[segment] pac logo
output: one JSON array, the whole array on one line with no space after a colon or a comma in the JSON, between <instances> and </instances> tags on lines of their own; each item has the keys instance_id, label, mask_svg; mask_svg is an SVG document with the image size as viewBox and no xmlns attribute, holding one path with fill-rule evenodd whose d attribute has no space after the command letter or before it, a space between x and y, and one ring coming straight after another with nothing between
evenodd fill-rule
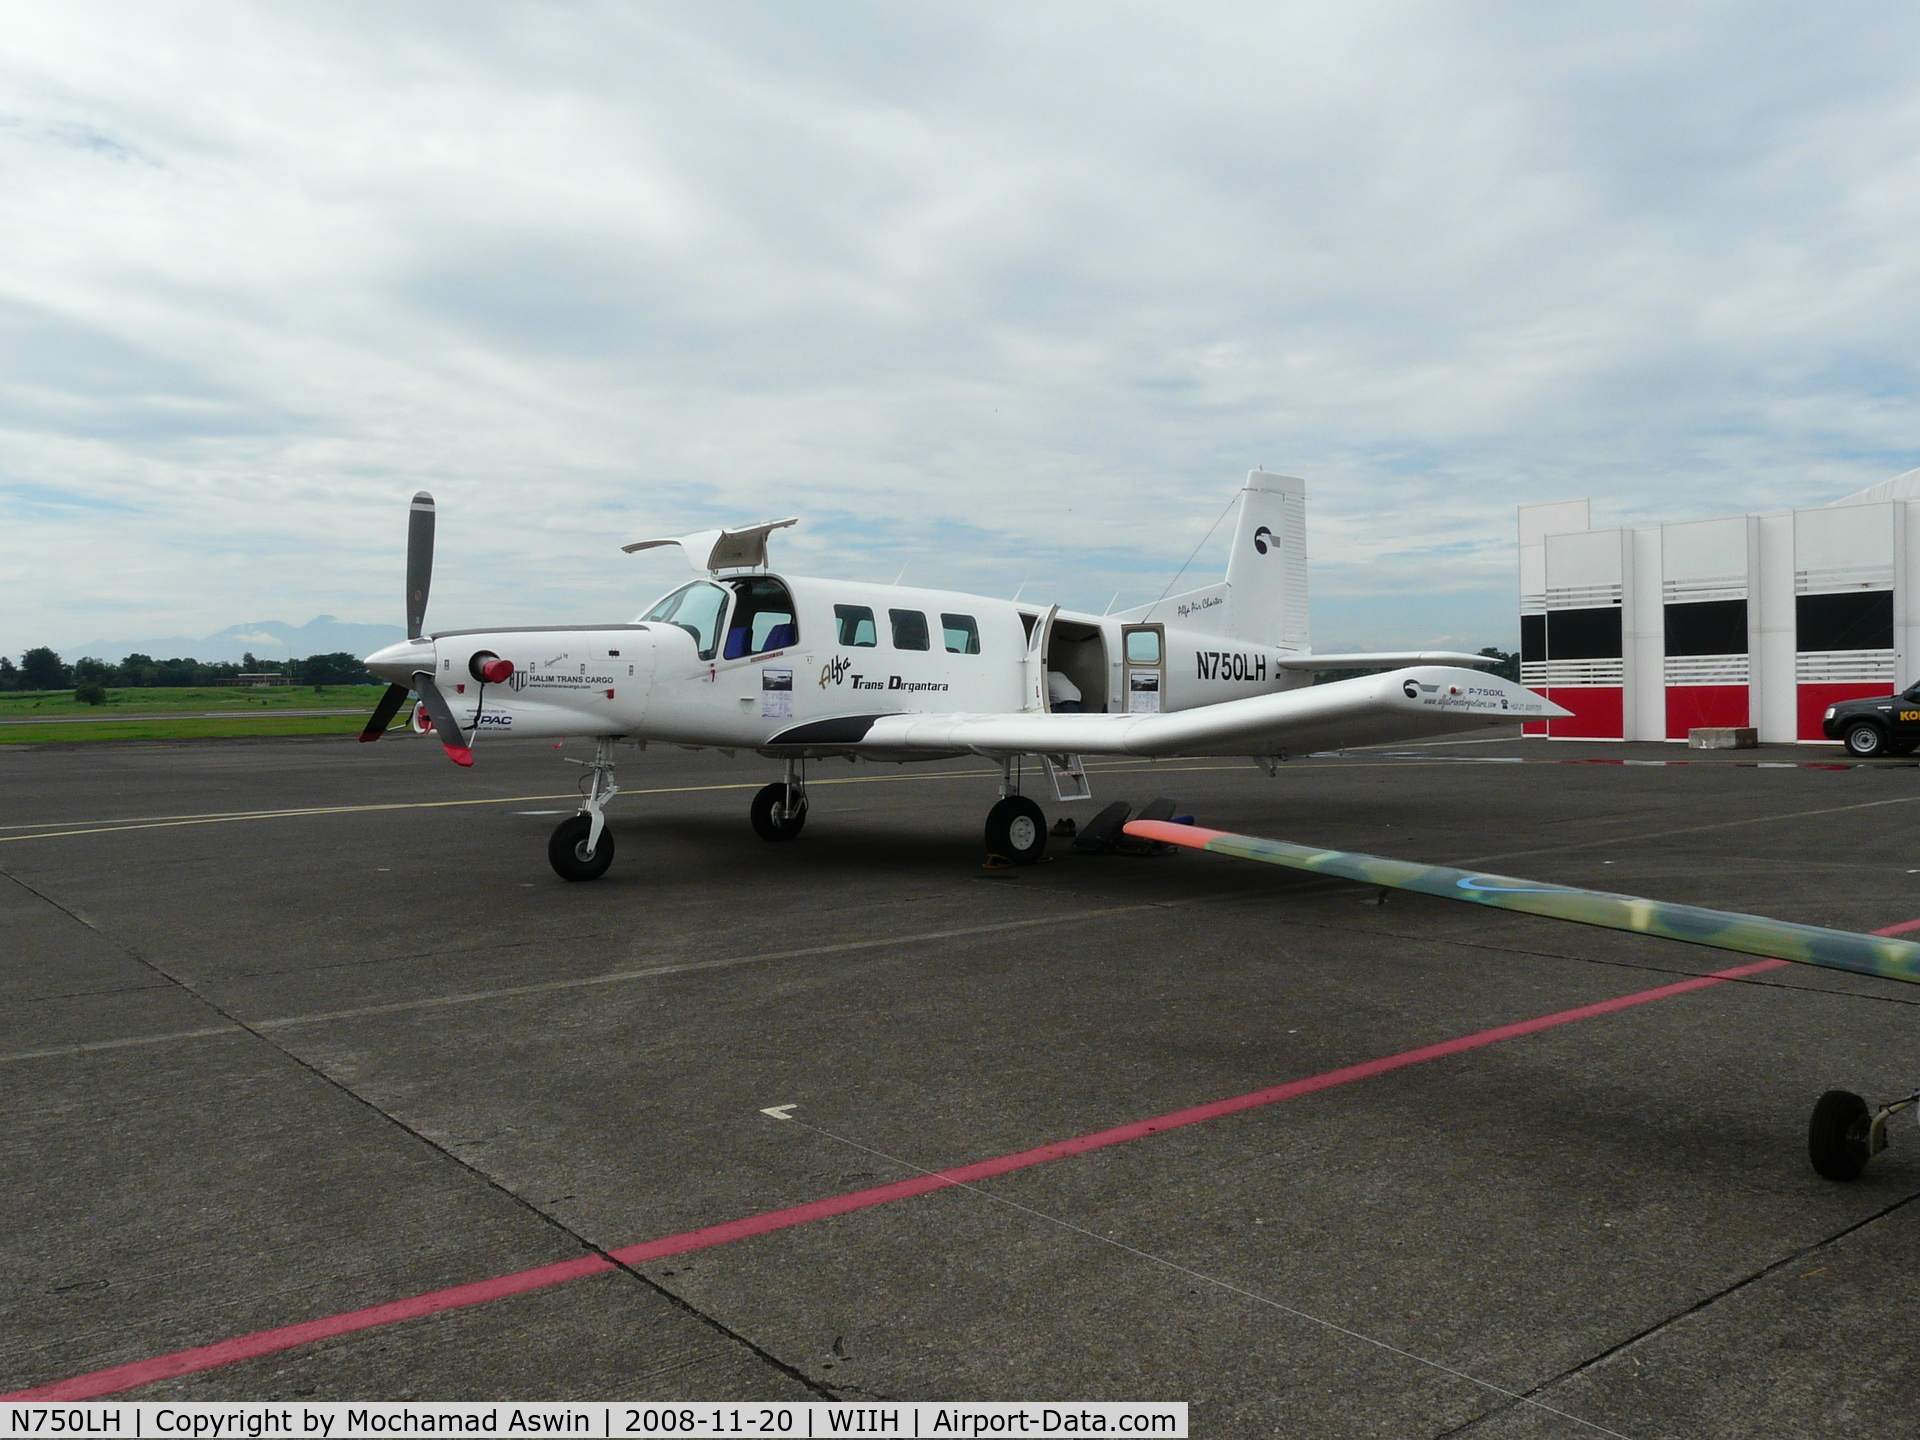
<instances>
[{"instance_id":1,"label":"pac logo","mask_svg":"<svg viewBox=\"0 0 1920 1440\"><path fill-rule=\"evenodd\" d=\"M1258 553L1265 555L1269 550L1269 543L1274 537L1269 527L1262 525L1255 530L1253 537L1253 543Z\"/></svg>"}]
</instances>

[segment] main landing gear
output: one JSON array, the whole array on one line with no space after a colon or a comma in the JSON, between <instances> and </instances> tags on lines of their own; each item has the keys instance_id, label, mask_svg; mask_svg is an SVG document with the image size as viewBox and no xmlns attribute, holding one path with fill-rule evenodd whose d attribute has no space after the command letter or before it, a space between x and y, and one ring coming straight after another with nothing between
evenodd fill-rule
<instances>
[{"instance_id":1,"label":"main landing gear","mask_svg":"<svg viewBox=\"0 0 1920 1440\"><path fill-rule=\"evenodd\" d=\"M564 880L579 881L598 879L611 865L614 855L614 839L606 827L604 807L619 791L614 779L614 740L605 737L598 740L592 761L572 761L588 768L591 783L585 795L581 812L562 822L551 834L548 850L551 866Z\"/></svg>"},{"instance_id":2,"label":"main landing gear","mask_svg":"<svg viewBox=\"0 0 1920 1440\"><path fill-rule=\"evenodd\" d=\"M750 808L750 822L755 832L764 840L771 842L791 841L799 835L806 821L808 808L803 760L787 760L786 779L766 786L756 793Z\"/></svg>"},{"instance_id":3,"label":"main landing gear","mask_svg":"<svg viewBox=\"0 0 1920 1440\"><path fill-rule=\"evenodd\" d=\"M989 855L1018 865L1032 865L1044 857L1048 836L1045 816L1037 804L1019 793L1020 773L1018 756L1001 760L1002 777L1001 798L990 810L985 823L985 842Z\"/></svg>"},{"instance_id":4,"label":"main landing gear","mask_svg":"<svg viewBox=\"0 0 1920 1440\"><path fill-rule=\"evenodd\" d=\"M1822 1095L1813 1109L1808 1131L1809 1157L1814 1170L1827 1179L1842 1181L1856 1179L1871 1158L1887 1147L1886 1123L1893 1116L1920 1103L1920 1094L1909 1096L1875 1110L1861 1096L1845 1090L1829 1090Z\"/></svg>"}]
</instances>

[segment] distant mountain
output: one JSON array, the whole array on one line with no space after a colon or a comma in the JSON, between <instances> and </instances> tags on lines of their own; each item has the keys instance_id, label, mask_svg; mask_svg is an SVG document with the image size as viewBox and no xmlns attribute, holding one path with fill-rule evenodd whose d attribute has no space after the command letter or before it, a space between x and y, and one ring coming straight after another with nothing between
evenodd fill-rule
<instances>
[{"instance_id":1,"label":"distant mountain","mask_svg":"<svg viewBox=\"0 0 1920 1440\"><path fill-rule=\"evenodd\" d=\"M124 640L95 640L62 655L69 662L84 655L116 663L129 654L140 653L159 659L191 657L203 661L239 661L250 651L258 659L285 659L340 652L361 656L406 638L402 626L387 624L355 624L341 622L331 615L321 615L298 627L275 621L240 623L200 639L178 636Z\"/></svg>"}]
</instances>

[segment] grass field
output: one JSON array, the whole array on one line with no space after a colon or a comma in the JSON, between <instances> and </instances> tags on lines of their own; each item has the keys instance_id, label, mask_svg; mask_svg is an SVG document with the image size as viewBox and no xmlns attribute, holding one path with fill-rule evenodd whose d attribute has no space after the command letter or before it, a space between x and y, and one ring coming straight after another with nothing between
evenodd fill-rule
<instances>
[{"instance_id":1,"label":"grass field","mask_svg":"<svg viewBox=\"0 0 1920 1440\"><path fill-rule=\"evenodd\" d=\"M220 687L113 689L106 704L95 706L75 702L72 691L0 694L0 745L141 740L173 740L357 733L384 689L378 685L247 689ZM344 713L317 715L286 712L336 710ZM397 719L404 723L406 710Z\"/></svg>"},{"instance_id":2,"label":"grass field","mask_svg":"<svg viewBox=\"0 0 1920 1440\"><path fill-rule=\"evenodd\" d=\"M0 692L0 719L66 715L163 715L189 711L199 714L216 711L238 715L289 709L370 709L385 687L338 685L321 687L301 686L260 688L218 687L108 689L108 702L97 707L75 701L72 689L46 692Z\"/></svg>"}]
</instances>

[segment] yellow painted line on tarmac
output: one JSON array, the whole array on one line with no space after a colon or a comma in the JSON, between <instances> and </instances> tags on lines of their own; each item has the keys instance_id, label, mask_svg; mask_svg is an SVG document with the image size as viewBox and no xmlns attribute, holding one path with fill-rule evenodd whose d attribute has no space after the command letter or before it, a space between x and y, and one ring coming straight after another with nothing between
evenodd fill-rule
<instances>
[{"instance_id":1,"label":"yellow painted line on tarmac","mask_svg":"<svg viewBox=\"0 0 1920 1440\"><path fill-rule=\"evenodd\" d=\"M69 821L0 825L0 830L10 829L34 832L0 836L0 844L16 841L246 821L431 808L446 808L579 799L578 791L551 794L425 802L401 802L155 817L140 817L87 823L82 828L54 829ZM996 772L984 767L956 772L916 772L808 780L809 787L837 786L990 777ZM1248 770L1240 764L1166 765L1143 760L1136 765L1088 767L1097 773L1160 774ZM717 784L621 790L622 795L656 795L758 789L769 781L755 780ZM1368 768L1432 768L1427 760L1398 761L1340 761L1337 766L1341 770ZM1337 768L1331 763L1312 764L1302 761L1287 762L1295 769ZM1555 764L1559 761L1541 760L1516 763Z\"/></svg>"},{"instance_id":2,"label":"yellow painted line on tarmac","mask_svg":"<svg viewBox=\"0 0 1920 1440\"><path fill-rule=\"evenodd\" d=\"M552 794L425 802L400 802L154 817L136 817L87 823L83 828L55 829L49 827L73 822L45 822L0 826L4 829L30 830L35 833L0 835L0 843L158 828L169 828L233 822L431 808L442 808L579 799L577 791ZM913 772L807 780L809 788L911 781L993 777L996 771L983 767L955 772ZM759 789L768 781L757 779L739 782L640 789L622 789L621 794L635 796ZM1201 770L1237 770L1245 767L1235 765L1159 766L1160 773Z\"/></svg>"}]
</instances>

